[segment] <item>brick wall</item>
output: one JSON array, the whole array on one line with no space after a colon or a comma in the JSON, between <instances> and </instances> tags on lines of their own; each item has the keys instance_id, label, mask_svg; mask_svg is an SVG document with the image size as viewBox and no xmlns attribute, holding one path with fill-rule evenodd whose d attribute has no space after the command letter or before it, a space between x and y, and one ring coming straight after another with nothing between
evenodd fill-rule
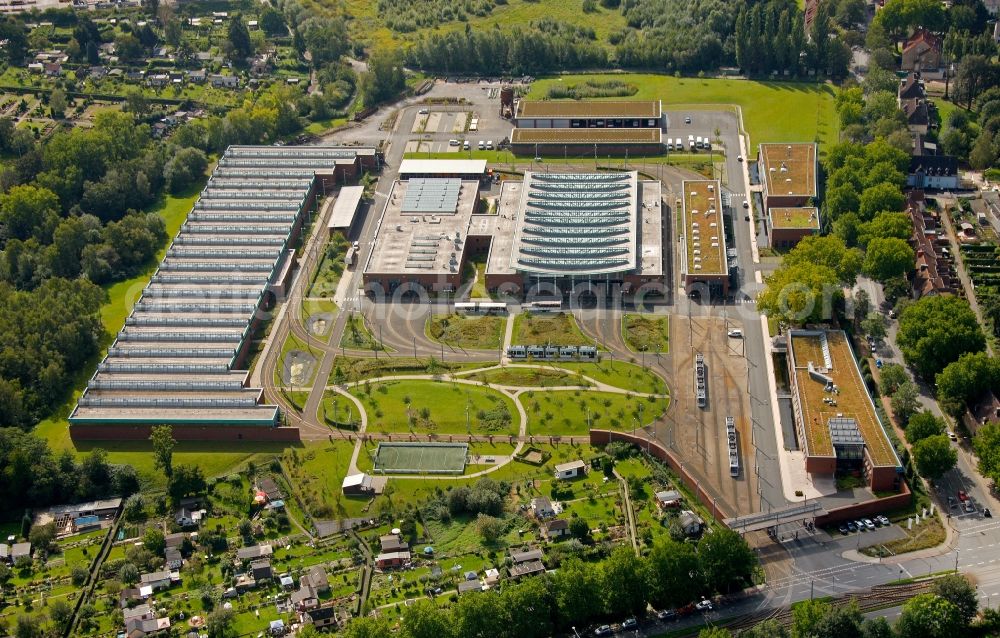
<instances>
[{"instance_id":1,"label":"brick wall","mask_svg":"<svg viewBox=\"0 0 1000 638\"><path fill-rule=\"evenodd\" d=\"M173 438L179 441L253 441L276 442L300 442L300 429L293 427L239 426L211 425L199 426L175 426L172 430ZM130 441L149 440L152 425L70 425L70 437L75 441Z\"/></svg>"}]
</instances>

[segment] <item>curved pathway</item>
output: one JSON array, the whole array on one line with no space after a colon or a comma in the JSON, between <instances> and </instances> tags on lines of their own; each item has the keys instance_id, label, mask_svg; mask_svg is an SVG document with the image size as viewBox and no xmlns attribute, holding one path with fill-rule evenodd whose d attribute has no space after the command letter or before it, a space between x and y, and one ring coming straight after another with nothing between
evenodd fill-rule
<instances>
[{"instance_id":1,"label":"curved pathway","mask_svg":"<svg viewBox=\"0 0 1000 638\"><path fill-rule=\"evenodd\" d=\"M510 463L523 450L525 443L535 441L527 433L528 416L520 398L525 392L544 391L564 391L585 390L627 395L644 398L670 399L669 393L646 393L636 392L598 381L580 372L562 368L558 369L587 381L588 385L550 386L518 386L494 384L484 381L460 378L464 375L469 375L491 370L510 368L535 369L552 369L546 366L525 364L515 364L507 366L494 365L447 375L416 374L410 375L392 375L359 380L339 385L326 385L325 389L335 392L352 401L359 412L361 420L347 474L360 474L357 462L365 442L369 440L392 439L393 432L386 435L371 435L367 434L368 416L361 401L348 391L366 384L390 381L428 381L460 384L493 389L512 400L518 412L519 424L514 450L504 461L484 470L456 476L394 474L392 478L415 478L437 480L460 480L484 475L493 472ZM573 442L580 440L589 441L589 436L583 437L567 436L558 439ZM432 435L418 435L427 436L429 441Z\"/></svg>"}]
</instances>

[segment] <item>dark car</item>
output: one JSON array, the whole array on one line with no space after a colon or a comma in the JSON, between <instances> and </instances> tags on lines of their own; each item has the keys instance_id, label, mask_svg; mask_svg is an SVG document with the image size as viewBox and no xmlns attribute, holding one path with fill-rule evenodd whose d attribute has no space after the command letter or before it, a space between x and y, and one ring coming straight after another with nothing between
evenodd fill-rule
<instances>
[{"instance_id":1,"label":"dark car","mask_svg":"<svg viewBox=\"0 0 1000 638\"><path fill-rule=\"evenodd\" d=\"M840 533L843 535L847 535L850 531L847 525L841 525L839 528Z\"/></svg>"},{"instance_id":2,"label":"dark car","mask_svg":"<svg viewBox=\"0 0 1000 638\"><path fill-rule=\"evenodd\" d=\"M984 518L992 518L992 516L991 512L989 508L984 508L983 513L982 513Z\"/></svg>"},{"instance_id":3,"label":"dark car","mask_svg":"<svg viewBox=\"0 0 1000 638\"><path fill-rule=\"evenodd\" d=\"M857 531L857 527L855 523L852 521L847 523L847 528L850 533L852 533Z\"/></svg>"}]
</instances>

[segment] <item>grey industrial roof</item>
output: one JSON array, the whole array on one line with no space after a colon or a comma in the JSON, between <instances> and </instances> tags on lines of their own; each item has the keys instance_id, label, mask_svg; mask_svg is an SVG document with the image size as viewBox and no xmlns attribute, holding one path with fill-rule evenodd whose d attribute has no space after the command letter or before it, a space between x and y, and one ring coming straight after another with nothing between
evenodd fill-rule
<instances>
[{"instance_id":1,"label":"grey industrial roof","mask_svg":"<svg viewBox=\"0 0 1000 638\"><path fill-rule=\"evenodd\" d=\"M454 214L457 209L461 180L452 178L418 178L409 180L407 189L404 195L401 211L407 213Z\"/></svg>"},{"instance_id":2,"label":"grey industrial roof","mask_svg":"<svg viewBox=\"0 0 1000 638\"><path fill-rule=\"evenodd\" d=\"M233 146L228 149L107 354L69 418L71 423L109 423L238 424L271 425L277 423L277 406L261 404L262 390L244 387L247 373L231 369L264 294L289 256L288 239L308 197L316 174L329 174L338 163L353 162L358 155L372 155L375 149L343 147L271 147Z\"/></svg>"},{"instance_id":3,"label":"grey industrial roof","mask_svg":"<svg viewBox=\"0 0 1000 638\"><path fill-rule=\"evenodd\" d=\"M356 213L364 193L364 186L343 186L337 196L332 207L332 211L328 225L329 228L349 228L352 224Z\"/></svg>"},{"instance_id":4,"label":"grey industrial roof","mask_svg":"<svg viewBox=\"0 0 1000 638\"><path fill-rule=\"evenodd\" d=\"M636 172L616 173L586 173L574 174L526 172L517 213L518 222L511 259L516 270L540 274L564 274L577 273L598 274L629 271L636 269L637 229L637 176Z\"/></svg>"}]
</instances>

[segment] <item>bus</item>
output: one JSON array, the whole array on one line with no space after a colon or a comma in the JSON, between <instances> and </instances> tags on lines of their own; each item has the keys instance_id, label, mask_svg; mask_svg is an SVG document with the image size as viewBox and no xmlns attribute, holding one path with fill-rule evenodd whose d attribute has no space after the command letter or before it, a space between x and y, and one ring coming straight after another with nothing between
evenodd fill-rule
<instances>
[{"instance_id":1,"label":"bus","mask_svg":"<svg viewBox=\"0 0 1000 638\"><path fill-rule=\"evenodd\" d=\"M557 312L562 310L562 301L537 301L526 304L524 308L541 312Z\"/></svg>"}]
</instances>

